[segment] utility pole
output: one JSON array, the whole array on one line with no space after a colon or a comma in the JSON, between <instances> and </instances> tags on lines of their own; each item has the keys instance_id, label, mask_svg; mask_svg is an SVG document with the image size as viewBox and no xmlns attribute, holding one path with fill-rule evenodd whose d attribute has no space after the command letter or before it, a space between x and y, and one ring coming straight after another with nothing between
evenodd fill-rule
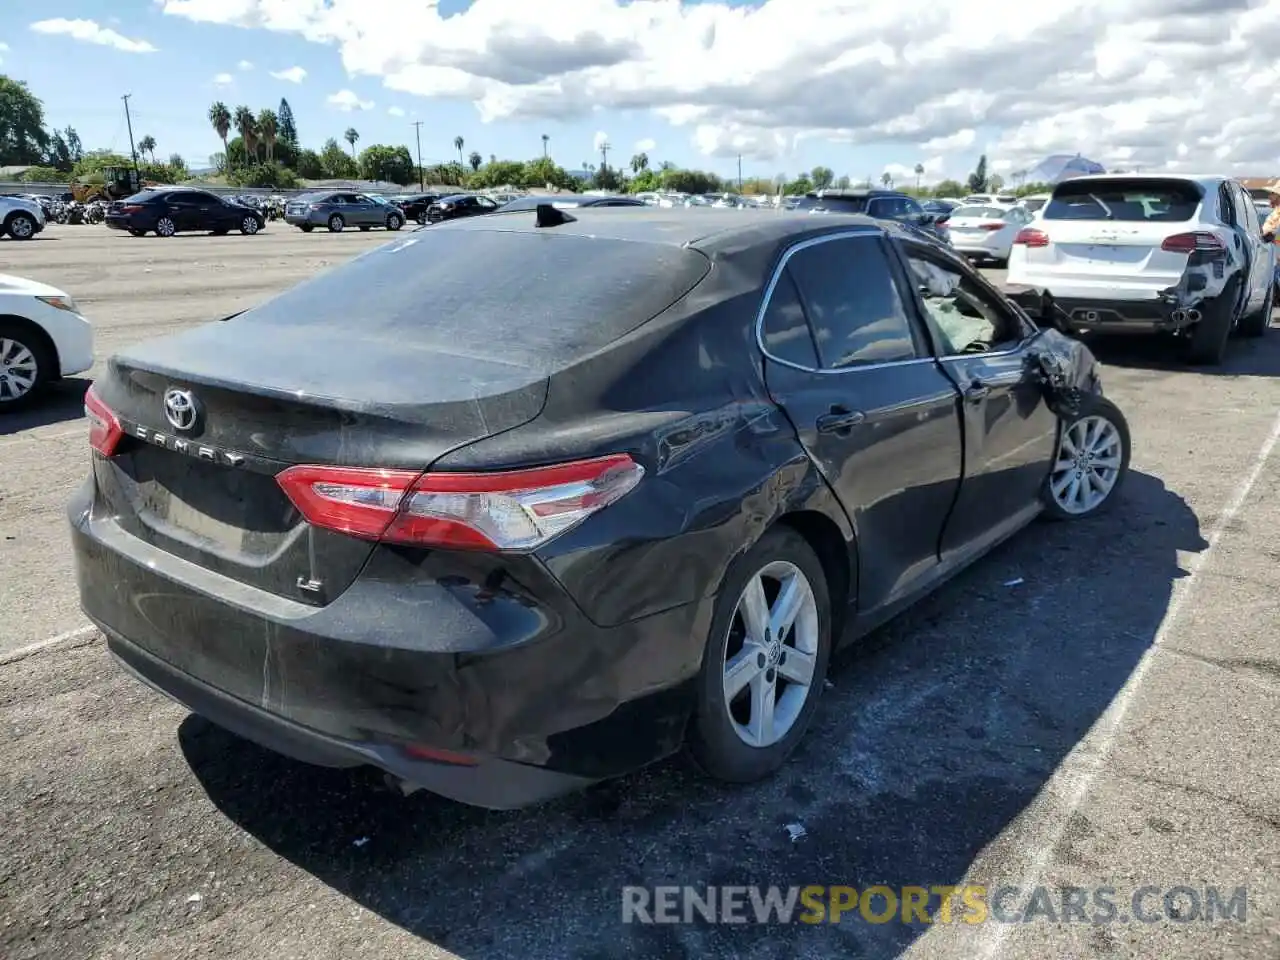
<instances>
[{"instance_id":1,"label":"utility pole","mask_svg":"<svg viewBox=\"0 0 1280 960\"><path fill-rule=\"evenodd\" d=\"M739 153L737 157L738 181L738 191L741 195L743 185L742 168L742 157Z\"/></svg>"},{"instance_id":2,"label":"utility pole","mask_svg":"<svg viewBox=\"0 0 1280 960\"><path fill-rule=\"evenodd\" d=\"M607 170L607 157L608 153L611 148L610 144L606 141L601 144L600 149L602 160L601 170Z\"/></svg>"},{"instance_id":3,"label":"utility pole","mask_svg":"<svg viewBox=\"0 0 1280 960\"><path fill-rule=\"evenodd\" d=\"M422 161L420 135L420 128L423 121L417 121L412 124L415 128L415 133L417 145L418 168L420 185L420 192L425 192L424 171Z\"/></svg>"},{"instance_id":4,"label":"utility pole","mask_svg":"<svg viewBox=\"0 0 1280 960\"><path fill-rule=\"evenodd\" d=\"M125 108L128 132L130 141L131 155L135 176L137 178L139 187L141 186L140 172L138 166L138 162L137 153L134 144L129 107L129 100L133 94L126 94L122 96Z\"/></svg>"}]
</instances>

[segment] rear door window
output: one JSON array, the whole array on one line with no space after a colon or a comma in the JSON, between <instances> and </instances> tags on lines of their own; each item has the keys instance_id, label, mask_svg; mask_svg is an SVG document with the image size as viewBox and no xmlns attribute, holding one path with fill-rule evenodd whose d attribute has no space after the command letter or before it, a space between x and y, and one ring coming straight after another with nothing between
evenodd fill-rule
<instances>
[{"instance_id":1,"label":"rear door window","mask_svg":"<svg viewBox=\"0 0 1280 960\"><path fill-rule=\"evenodd\" d=\"M905 301L886 251L879 237L852 237L818 243L793 255L788 264L807 312L824 368L841 369L868 364L909 360L919 356L919 344L907 312Z\"/></svg>"},{"instance_id":2,"label":"rear door window","mask_svg":"<svg viewBox=\"0 0 1280 960\"><path fill-rule=\"evenodd\" d=\"M762 339L765 352L772 357L810 370L817 369L820 364L808 322L794 283L788 271L784 270L780 275L771 295L762 321Z\"/></svg>"},{"instance_id":3,"label":"rear door window","mask_svg":"<svg viewBox=\"0 0 1280 960\"><path fill-rule=\"evenodd\" d=\"M1194 182L1162 178L1139 178L1135 177L1100 180L1073 180L1059 185L1041 215L1046 220L1095 220L1133 222L1186 222L1196 214L1202 198L1201 190Z\"/></svg>"}]
</instances>

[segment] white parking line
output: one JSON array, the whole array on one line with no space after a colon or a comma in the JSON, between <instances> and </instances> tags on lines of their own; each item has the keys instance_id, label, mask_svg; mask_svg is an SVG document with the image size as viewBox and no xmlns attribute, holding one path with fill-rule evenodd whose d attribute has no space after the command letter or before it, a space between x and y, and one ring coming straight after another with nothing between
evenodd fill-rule
<instances>
[{"instance_id":1,"label":"white parking line","mask_svg":"<svg viewBox=\"0 0 1280 960\"><path fill-rule=\"evenodd\" d=\"M7 653L0 653L0 666L8 665L36 654L63 644L90 638L98 634L97 628L91 625L86 625L36 642Z\"/></svg>"},{"instance_id":2,"label":"white parking line","mask_svg":"<svg viewBox=\"0 0 1280 960\"><path fill-rule=\"evenodd\" d=\"M1181 611L1195 588L1198 577L1210 560L1220 539L1242 508L1263 471L1280 438L1280 415L1276 416L1270 432L1255 458L1252 468L1237 486L1206 538L1206 547L1189 558L1185 565L1186 575L1175 581L1169 605L1150 647L1145 651L1128 679L1081 743L1079 761L1073 754L1059 766L1060 774L1071 781L1064 804L1053 827L1038 849L1019 886L1023 890L1033 887L1043 874L1054 851L1063 838L1068 824L1085 800L1114 748L1120 729L1156 654L1176 626ZM1011 924L986 924L984 932L987 942L980 955L986 958L996 957L1007 938Z\"/></svg>"}]
</instances>

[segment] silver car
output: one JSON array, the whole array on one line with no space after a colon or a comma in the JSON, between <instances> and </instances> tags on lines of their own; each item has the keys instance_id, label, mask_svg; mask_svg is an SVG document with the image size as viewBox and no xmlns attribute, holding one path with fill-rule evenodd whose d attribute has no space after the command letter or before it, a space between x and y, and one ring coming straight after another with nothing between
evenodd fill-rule
<instances>
[{"instance_id":1,"label":"silver car","mask_svg":"<svg viewBox=\"0 0 1280 960\"><path fill-rule=\"evenodd\" d=\"M291 199L285 207L285 221L307 233L318 227L325 227L331 232L340 232L348 227L357 227L364 232L374 227L384 227L389 230L399 230L405 223L404 212L386 200L354 192L337 191L308 194Z\"/></svg>"}]
</instances>

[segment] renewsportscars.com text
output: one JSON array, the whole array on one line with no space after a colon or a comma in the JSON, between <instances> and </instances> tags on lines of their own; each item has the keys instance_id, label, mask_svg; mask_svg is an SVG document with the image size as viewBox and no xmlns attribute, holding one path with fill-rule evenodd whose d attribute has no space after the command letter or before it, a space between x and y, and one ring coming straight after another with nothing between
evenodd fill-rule
<instances>
[{"instance_id":1,"label":"renewsportscars.com text","mask_svg":"<svg viewBox=\"0 0 1280 960\"><path fill-rule=\"evenodd\" d=\"M846 922L924 924L1034 923L1178 923L1245 922L1247 910L1247 891L1245 887L1141 886L1129 890L1112 887L1033 887L969 885L943 886L866 887L808 885L791 887L727 886L694 886L623 887L622 894L623 923L662 924L695 923L817 924Z\"/></svg>"}]
</instances>

